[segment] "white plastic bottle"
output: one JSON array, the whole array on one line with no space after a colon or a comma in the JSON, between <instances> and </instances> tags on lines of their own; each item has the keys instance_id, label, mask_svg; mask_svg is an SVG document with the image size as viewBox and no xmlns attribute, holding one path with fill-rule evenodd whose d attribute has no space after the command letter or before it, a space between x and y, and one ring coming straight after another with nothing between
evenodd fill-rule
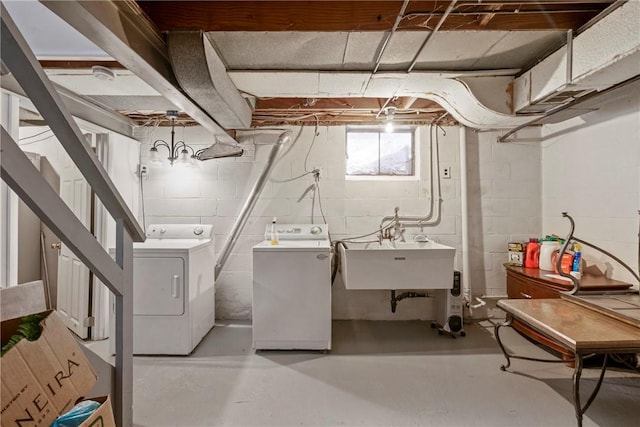
<instances>
[{"instance_id":1,"label":"white plastic bottle","mask_svg":"<svg viewBox=\"0 0 640 427\"><path fill-rule=\"evenodd\" d=\"M276 217L274 217L272 221L270 233L271 245L278 245L279 243L279 238L278 233L276 227Z\"/></svg>"},{"instance_id":2,"label":"white plastic bottle","mask_svg":"<svg viewBox=\"0 0 640 427\"><path fill-rule=\"evenodd\" d=\"M552 241L544 240L541 245L539 261L539 270L553 271L553 265L552 261L553 253L560 250L561 246L558 241Z\"/></svg>"}]
</instances>

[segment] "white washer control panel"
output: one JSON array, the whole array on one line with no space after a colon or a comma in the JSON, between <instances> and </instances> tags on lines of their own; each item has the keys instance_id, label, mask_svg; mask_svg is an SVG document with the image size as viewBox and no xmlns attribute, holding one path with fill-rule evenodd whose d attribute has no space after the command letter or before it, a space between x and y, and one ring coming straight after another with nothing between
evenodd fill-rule
<instances>
[{"instance_id":1,"label":"white washer control panel","mask_svg":"<svg viewBox=\"0 0 640 427\"><path fill-rule=\"evenodd\" d=\"M276 224L276 230L280 240L328 240L328 224ZM265 240L270 240L271 236L271 228L272 224L267 224L265 232Z\"/></svg>"}]
</instances>

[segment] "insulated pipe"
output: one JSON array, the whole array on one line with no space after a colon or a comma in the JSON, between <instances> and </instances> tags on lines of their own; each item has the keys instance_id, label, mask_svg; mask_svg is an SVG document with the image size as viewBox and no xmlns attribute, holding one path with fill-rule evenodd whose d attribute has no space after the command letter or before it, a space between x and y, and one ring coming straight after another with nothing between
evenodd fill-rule
<instances>
[{"instance_id":1,"label":"insulated pipe","mask_svg":"<svg viewBox=\"0 0 640 427\"><path fill-rule=\"evenodd\" d=\"M463 271L462 278L463 294L467 302L471 302L470 260L469 253L468 205L467 158L467 143L466 134L467 130L465 126L460 126L459 131L460 170L461 192L461 201L462 243L462 257Z\"/></svg>"},{"instance_id":2,"label":"insulated pipe","mask_svg":"<svg viewBox=\"0 0 640 427\"><path fill-rule=\"evenodd\" d=\"M277 141L272 148L263 171L257 179L246 200L234 224L217 260L215 267L215 279L217 279L220 273L239 237L254 207L275 164L276 159L283 146L291 141L291 131L286 131L280 135Z\"/></svg>"}]
</instances>

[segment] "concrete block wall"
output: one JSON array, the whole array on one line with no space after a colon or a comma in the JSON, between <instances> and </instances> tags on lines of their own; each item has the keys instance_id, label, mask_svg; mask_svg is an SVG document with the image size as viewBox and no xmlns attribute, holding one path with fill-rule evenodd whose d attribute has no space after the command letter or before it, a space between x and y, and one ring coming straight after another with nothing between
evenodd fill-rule
<instances>
[{"instance_id":1,"label":"concrete block wall","mask_svg":"<svg viewBox=\"0 0 640 427\"><path fill-rule=\"evenodd\" d=\"M333 240L369 233L377 229L383 216L392 215L397 205L402 215L424 215L428 209L430 193L429 127L419 127L418 134L420 144L419 163L421 174L420 180L384 181L345 180L345 126L319 128L314 142L314 127L292 128L295 143L285 147L239 240L220 275L216 287L216 313L221 319L246 319L251 317L252 289L252 246L262 240L265 227L275 215L280 223L308 223L312 221L310 195L298 202L305 189L314 182L311 175L293 179L316 167L321 167L320 192L323 210ZM472 286L474 295L505 295L504 268L508 240L540 234L540 149L536 144L505 145L496 143L497 134L468 132L468 167L470 196L476 200L470 205L472 238ZM270 150L281 131L257 129L243 133L237 138L248 152L242 157L201 162L198 169L151 168L148 178L143 181L146 223L212 223L216 234L215 251L220 252L237 215L256 179L263 168ZM443 204L442 219L438 226L407 230L406 238L422 233L439 242L456 247L456 269L462 269L461 240L459 129L448 127L439 133L441 167L452 168L452 178L441 180ZM339 275L333 288L333 317L337 319L433 319L431 300L421 298L399 302L397 313L391 314L388 291L347 291ZM201 127L184 129L184 140L196 148L208 146L212 139ZM144 164L152 139L169 139L169 129L158 128L153 135L143 135L142 160ZM316 202L313 221L317 223L324 220Z\"/></svg>"},{"instance_id":2,"label":"concrete block wall","mask_svg":"<svg viewBox=\"0 0 640 427\"><path fill-rule=\"evenodd\" d=\"M478 132L467 130L467 168L471 277L471 289L473 295L506 296L506 274L503 265L507 260L507 244L512 241L527 241L529 237L537 237L541 235L542 226L541 209L541 153L539 139L539 129L531 129L527 138L511 143L498 143L499 132Z\"/></svg>"},{"instance_id":3,"label":"concrete block wall","mask_svg":"<svg viewBox=\"0 0 640 427\"><path fill-rule=\"evenodd\" d=\"M597 245L619 257L637 271L638 267L638 230L640 202L640 85L636 83L628 88L623 96L599 106L599 110L559 124L545 126L542 148L543 182L543 232L565 235L569 232L569 221L561 217L561 212L568 211L576 221L575 235ZM614 278L638 285L633 276L616 263L612 262ZM585 248L585 259L595 262L611 261L593 250Z\"/></svg>"}]
</instances>

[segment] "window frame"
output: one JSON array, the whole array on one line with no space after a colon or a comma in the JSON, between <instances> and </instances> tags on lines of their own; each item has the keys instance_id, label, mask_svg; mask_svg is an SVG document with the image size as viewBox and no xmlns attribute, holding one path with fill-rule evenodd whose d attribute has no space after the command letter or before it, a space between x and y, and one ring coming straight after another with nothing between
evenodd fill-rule
<instances>
[{"instance_id":1,"label":"window frame","mask_svg":"<svg viewBox=\"0 0 640 427\"><path fill-rule=\"evenodd\" d=\"M411 135L411 174L403 175L383 173L369 174L351 174L347 173L347 157L349 138L350 133L378 133L378 170L380 170L380 134L388 133L383 126L347 126L345 130L345 180L379 181L383 180L394 181L409 181L420 180L420 173L419 128L416 126L401 126L396 128L392 133L407 133Z\"/></svg>"}]
</instances>

